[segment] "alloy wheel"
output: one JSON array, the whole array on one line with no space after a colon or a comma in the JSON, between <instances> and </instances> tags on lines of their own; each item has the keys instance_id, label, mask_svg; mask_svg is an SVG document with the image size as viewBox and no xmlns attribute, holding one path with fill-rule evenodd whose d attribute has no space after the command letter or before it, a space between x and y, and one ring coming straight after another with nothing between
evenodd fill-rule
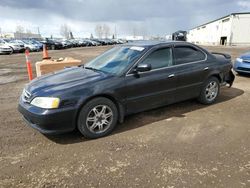
<instances>
[{"instance_id":1,"label":"alloy wheel","mask_svg":"<svg viewBox=\"0 0 250 188\"><path fill-rule=\"evenodd\" d=\"M205 90L205 96L208 101L212 101L217 97L219 89L218 84L216 81L211 81L207 86Z\"/></svg>"},{"instance_id":2,"label":"alloy wheel","mask_svg":"<svg viewBox=\"0 0 250 188\"><path fill-rule=\"evenodd\" d=\"M98 105L91 109L88 114L86 120L86 124L89 131L93 133L98 134L105 132L111 125L113 121L113 113L111 109L111 108L106 105Z\"/></svg>"}]
</instances>

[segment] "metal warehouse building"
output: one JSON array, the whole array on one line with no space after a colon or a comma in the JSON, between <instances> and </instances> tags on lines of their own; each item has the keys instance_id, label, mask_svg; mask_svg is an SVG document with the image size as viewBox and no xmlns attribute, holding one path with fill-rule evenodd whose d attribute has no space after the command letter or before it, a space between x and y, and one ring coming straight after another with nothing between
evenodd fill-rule
<instances>
[{"instance_id":1,"label":"metal warehouse building","mask_svg":"<svg viewBox=\"0 0 250 188\"><path fill-rule=\"evenodd\" d=\"M209 45L250 45L250 12L245 12L243 13L233 13L229 15L223 17L207 23L194 28L189 31L188 37L188 41L196 44Z\"/></svg>"}]
</instances>

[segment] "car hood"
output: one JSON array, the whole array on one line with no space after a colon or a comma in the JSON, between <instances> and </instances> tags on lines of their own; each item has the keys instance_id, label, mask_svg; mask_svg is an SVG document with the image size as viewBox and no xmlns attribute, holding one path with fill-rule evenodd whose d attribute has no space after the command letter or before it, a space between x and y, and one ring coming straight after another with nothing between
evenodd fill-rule
<instances>
[{"instance_id":1,"label":"car hood","mask_svg":"<svg viewBox=\"0 0 250 188\"><path fill-rule=\"evenodd\" d=\"M245 59L250 59L250 52L249 52L242 54L240 57L240 58Z\"/></svg>"},{"instance_id":2,"label":"car hood","mask_svg":"<svg viewBox=\"0 0 250 188\"><path fill-rule=\"evenodd\" d=\"M10 47L8 45L4 44L0 44L0 48L10 49Z\"/></svg>"},{"instance_id":3,"label":"car hood","mask_svg":"<svg viewBox=\"0 0 250 188\"><path fill-rule=\"evenodd\" d=\"M92 83L96 83L97 81L107 79L110 75L106 74L102 72L85 69L82 67L69 67L71 68L66 68L63 70L53 73L48 74L37 78L27 85L26 89L29 92L33 95L37 95L44 96L52 95L58 91L80 86L87 85L89 86Z\"/></svg>"}]
</instances>

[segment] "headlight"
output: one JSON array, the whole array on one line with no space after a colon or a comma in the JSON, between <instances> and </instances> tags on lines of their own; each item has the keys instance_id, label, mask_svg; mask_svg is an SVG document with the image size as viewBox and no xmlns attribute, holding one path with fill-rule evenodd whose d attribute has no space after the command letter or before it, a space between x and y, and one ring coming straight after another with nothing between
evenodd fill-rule
<instances>
[{"instance_id":1,"label":"headlight","mask_svg":"<svg viewBox=\"0 0 250 188\"><path fill-rule=\"evenodd\" d=\"M243 59L239 58L237 58L236 61L241 62L243 62Z\"/></svg>"},{"instance_id":2,"label":"headlight","mask_svg":"<svg viewBox=\"0 0 250 188\"><path fill-rule=\"evenodd\" d=\"M31 102L31 104L38 107L47 109L51 109L58 108L59 106L60 100L59 98L49 97L35 97Z\"/></svg>"}]
</instances>

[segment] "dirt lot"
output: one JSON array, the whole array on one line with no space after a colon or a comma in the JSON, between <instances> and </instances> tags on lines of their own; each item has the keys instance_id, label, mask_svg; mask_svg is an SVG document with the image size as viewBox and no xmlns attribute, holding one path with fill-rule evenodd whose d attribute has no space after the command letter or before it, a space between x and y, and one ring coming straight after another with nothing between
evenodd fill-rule
<instances>
[{"instance_id":1,"label":"dirt lot","mask_svg":"<svg viewBox=\"0 0 250 188\"><path fill-rule=\"evenodd\" d=\"M0 169L0 187L170 187L250 187L250 122L249 118L250 104L250 77L237 76L232 88L223 88L217 104L209 106L202 105L193 100L184 102L159 109L146 112L127 117L124 123L119 125L113 134L107 137L95 140L86 140L77 132L56 136L47 137L26 126L16 108L19 96L27 80L24 54L17 54L9 56L0 55ZM87 48L71 49L60 51L49 51L50 55L55 58L70 56L86 61L104 51L108 47L99 47L97 48ZM210 47L209 50L230 53L234 58L250 48L232 48ZM41 53L31 53L32 63L41 59Z\"/></svg>"}]
</instances>

